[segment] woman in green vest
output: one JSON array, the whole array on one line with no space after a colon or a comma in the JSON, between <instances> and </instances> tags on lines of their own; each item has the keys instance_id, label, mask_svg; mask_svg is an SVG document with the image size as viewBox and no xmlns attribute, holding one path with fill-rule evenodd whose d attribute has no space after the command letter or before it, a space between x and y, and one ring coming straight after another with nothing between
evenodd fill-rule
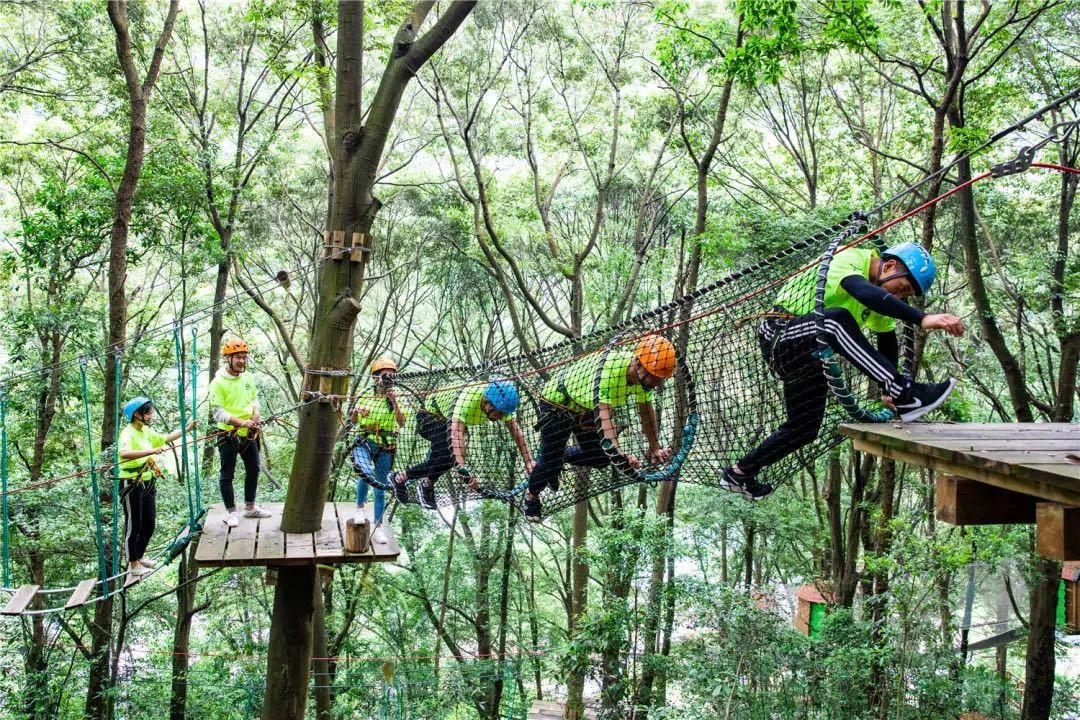
<instances>
[{"instance_id":1,"label":"woman in green vest","mask_svg":"<svg viewBox=\"0 0 1080 720\"><path fill-rule=\"evenodd\" d=\"M369 489L369 483L382 482L391 471L396 447L396 431L405 424L405 415L398 402L393 389L393 376L399 369L392 361L381 358L371 364L371 374L374 384L373 388L357 401L352 418L352 424L358 429L352 455L352 461L357 474L356 489L356 522L361 524L366 518L365 510ZM387 538L381 526L385 505L385 490L376 483L374 494L374 516L375 528L372 534L372 541L377 544L386 544Z\"/></svg>"},{"instance_id":2,"label":"woman in green vest","mask_svg":"<svg viewBox=\"0 0 1080 720\"><path fill-rule=\"evenodd\" d=\"M125 403L122 410L128 424L121 431L118 441L120 462L119 476L123 484L120 495L125 515L125 545L129 562L129 573L133 576L141 576L151 571L157 564L153 561L145 558L144 554L155 529L156 521L156 481L162 472L154 457L163 453L166 445L181 437L181 429L164 436L149 427L153 419L153 403L148 397L138 396ZM189 431L196 426L193 419L188 426Z\"/></svg>"}]
</instances>

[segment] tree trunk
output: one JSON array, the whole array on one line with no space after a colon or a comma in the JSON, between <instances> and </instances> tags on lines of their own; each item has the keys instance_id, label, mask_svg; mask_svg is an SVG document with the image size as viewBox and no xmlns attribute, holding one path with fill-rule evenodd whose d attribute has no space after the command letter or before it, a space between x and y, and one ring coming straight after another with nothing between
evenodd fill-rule
<instances>
[{"instance_id":1,"label":"tree trunk","mask_svg":"<svg viewBox=\"0 0 1080 720\"><path fill-rule=\"evenodd\" d=\"M1054 653L1056 614L1061 568L1060 563L1040 556L1035 564L1036 569L1030 592L1030 608L1024 693L1021 720L1049 720L1053 695L1056 658Z\"/></svg>"},{"instance_id":2,"label":"tree trunk","mask_svg":"<svg viewBox=\"0 0 1080 720\"><path fill-rule=\"evenodd\" d=\"M189 664L190 635L193 618L198 611L195 605L197 587L198 567L193 563L198 541L189 546L186 552L180 554L179 574L180 584L176 589L177 607L174 629L170 702L170 720L186 720L186 706L188 691L187 675Z\"/></svg>"},{"instance_id":3,"label":"tree trunk","mask_svg":"<svg viewBox=\"0 0 1080 720\"><path fill-rule=\"evenodd\" d=\"M450 38L475 6L475 2L451 2L429 31L417 39L417 32L435 3L419 1L399 30L380 82L367 113L367 126L360 126L363 113L361 94L364 10L363 2L338 2L338 17L334 153L335 179L331 233L342 233L347 249L360 239L360 262L352 262L348 251L322 264L319 274L318 308L315 313L307 367L347 370L352 364L354 331L370 244L362 239L369 234L380 203L372 194L378 168L391 127L407 84L429 58ZM263 720L303 720L310 667L314 607L315 567L282 568L276 588L267 663L267 690L262 712ZM300 410L295 454L281 524L283 532L315 532L320 527L339 424L335 402L310 402ZM348 377L335 377L331 392L342 396L349 393ZM317 387L318 376L305 376L305 391Z\"/></svg>"},{"instance_id":4,"label":"tree trunk","mask_svg":"<svg viewBox=\"0 0 1080 720\"><path fill-rule=\"evenodd\" d=\"M589 567L585 556L588 521L588 500L581 500L574 507L572 546L572 586L569 636L572 640L578 632L578 624L587 609L587 595L589 576ZM567 677L567 702L566 719L571 720L580 720L585 717L583 695L584 691L585 675L583 671L574 670ZM584 482L586 477L584 473L578 472L576 482Z\"/></svg>"},{"instance_id":5,"label":"tree trunk","mask_svg":"<svg viewBox=\"0 0 1080 720\"><path fill-rule=\"evenodd\" d=\"M144 159L147 103L159 73L166 47L171 37L179 0L170 0L162 30L158 37L145 77L140 81L128 25L127 4L121 0L110 0L107 5L107 12L115 34L117 55L125 80L130 110L128 142L124 170L114 198L113 217L110 239L108 278L109 321L108 338L109 348L123 350L126 338L126 267L129 229L134 198ZM111 713L111 697L108 693L111 682L112 599L108 598L94 606L94 621L91 629L92 657L85 708L86 718L105 720ZM115 430L116 401L119 390L116 384L117 353L106 353L101 438L102 450L116 441ZM114 575L120 568L112 568Z\"/></svg>"}]
</instances>

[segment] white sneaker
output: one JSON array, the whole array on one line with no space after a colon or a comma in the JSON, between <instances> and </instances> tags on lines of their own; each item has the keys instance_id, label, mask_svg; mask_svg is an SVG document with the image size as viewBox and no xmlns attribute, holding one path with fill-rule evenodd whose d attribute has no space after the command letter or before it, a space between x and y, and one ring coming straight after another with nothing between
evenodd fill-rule
<instances>
[{"instance_id":1,"label":"white sneaker","mask_svg":"<svg viewBox=\"0 0 1080 720\"><path fill-rule=\"evenodd\" d=\"M151 572L151 568L141 565L139 565L130 567L128 573L130 575L136 577L140 577L145 575Z\"/></svg>"},{"instance_id":2,"label":"white sneaker","mask_svg":"<svg viewBox=\"0 0 1080 720\"><path fill-rule=\"evenodd\" d=\"M239 524L239 517L236 511L233 511L228 514L224 521L227 526L231 528L236 528Z\"/></svg>"},{"instance_id":3,"label":"white sneaker","mask_svg":"<svg viewBox=\"0 0 1080 720\"><path fill-rule=\"evenodd\" d=\"M258 506L254 507L255 508L245 510L242 517L249 518L268 518L272 516L272 513Z\"/></svg>"},{"instance_id":4,"label":"white sneaker","mask_svg":"<svg viewBox=\"0 0 1080 720\"><path fill-rule=\"evenodd\" d=\"M388 544L388 539L382 527L380 526L373 531L371 538L372 542L376 544L383 545Z\"/></svg>"},{"instance_id":5,"label":"white sneaker","mask_svg":"<svg viewBox=\"0 0 1080 720\"><path fill-rule=\"evenodd\" d=\"M141 567L153 569L157 567L157 562L142 557L139 561Z\"/></svg>"},{"instance_id":6,"label":"white sneaker","mask_svg":"<svg viewBox=\"0 0 1080 720\"><path fill-rule=\"evenodd\" d=\"M355 510L354 523L358 525L361 524L367 520L366 508L357 507Z\"/></svg>"}]
</instances>

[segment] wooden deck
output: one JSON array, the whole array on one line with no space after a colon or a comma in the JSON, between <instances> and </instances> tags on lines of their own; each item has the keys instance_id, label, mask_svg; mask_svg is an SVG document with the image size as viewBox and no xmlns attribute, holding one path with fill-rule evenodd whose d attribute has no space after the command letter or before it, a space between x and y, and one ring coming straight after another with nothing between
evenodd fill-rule
<instances>
[{"instance_id":1,"label":"wooden deck","mask_svg":"<svg viewBox=\"0 0 1080 720\"><path fill-rule=\"evenodd\" d=\"M1080 559L1080 425L1040 423L965 424L883 423L842 425L839 432L851 438L855 449L885 458L928 468L939 473L936 480L937 516L941 521L959 525L1036 523L1036 550L1045 556L1065 561Z\"/></svg>"},{"instance_id":2,"label":"wooden deck","mask_svg":"<svg viewBox=\"0 0 1080 720\"><path fill-rule=\"evenodd\" d=\"M526 720L555 720L563 718L565 713L565 703L539 700L535 700L530 709ZM596 712L594 708L586 706L584 717L590 719L596 718Z\"/></svg>"},{"instance_id":3,"label":"wooden deck","mask_svg":"<svg viewBox=\"0 0 1080 720\"><path fill-rule=\"evenodd\" d=\"M229 528L224 522L226 514L222 504L211 506L206 518L196 554L197 563L204 566L276 566L320 563L329 564L395 561L400 553L400 548L389 527L382 526L390 541L384 545L373 544L366 553L351 553L345 550L343 541L346 523L355 516L356 508L354 503L325 503L321 529L313 533L283 533L280 528L283 503L264 504L263 508L274 514L269 518L259 520L240 517L239 527ZM372 519L371 504L366 508L368 519Z\"/></svg>"},{"instance_id":4,"label":"wooden deck","mask_svg":"<svg viewBox=\"0 0 1080 720\"><path fill-rule=\"evenodd\" d=\"M881 423L877 424L850 424L840 426L840 432L853 440L855 449L890 459L917 465L1053 502L1080 507L1080 424L1022 423L980 424L915 423L909 424Z\"/></svg>"}]
</instances>

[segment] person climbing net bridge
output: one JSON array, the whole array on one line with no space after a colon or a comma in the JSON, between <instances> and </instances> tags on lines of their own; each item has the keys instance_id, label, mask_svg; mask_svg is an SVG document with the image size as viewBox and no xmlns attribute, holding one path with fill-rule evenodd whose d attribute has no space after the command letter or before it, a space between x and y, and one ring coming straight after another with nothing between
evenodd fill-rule
<instances>
[{"instance_id":1,"label":"person climbing net bridge","mask_svg":"<svg viewBox=\"0 0 1080 720\"><path fill-rule=\"evenodd\" d=\"M961 319L946 313L929 315L904 301L905 297L927 295L937 274L934 260L927 250L912 243L902 243L879 254L875 248L849 247L837 253L823 274L818 267L809 267L782 286L772 311L757 329L762 359L782 383L787 420L748 453L723 470L723 484L757 501L771 493L774 487L755 479L760 470L799 450L817 437L824 415L829 390L826 379L816 361L822 340L880 386L884 405L894 410L902 421L909 422L942 405L955 386L955 379L932 384L916 383L898 371L899 345L895 331L897 319L929 331L938 329L958 338L965 332ZM815 308L815 291L820 278L824 280L823 309ZM870 345L862 331L866 328L877 334L877 349Z\"/></svg>"},{"instance_id":2,"label":"person climbing net bridge","mask_svg":"<svg viewBox=\"0 0 1080 720\"><path fill-rule=\"evenodd\" d=\"M604 467L611 463L612 457L621 458L630 468L639 469L643 462L635 455L621 451L613 410L633 400L636 404L642 428L648 443L647 460L654 463L666 462L672 455L671 448L660 446L658 416L653 405L653 392L675 373L676 351L671 342L660 335L650 334L640 339L633 350L617 349L599 356L591 355L558 370L542 391L537 428L540 432L538 460L529 477L528 489L524 494L522 507L527 520L538 523L541 518L541 493L547 488L557 491L560 485L559 474L565 464L594 468ZM571 434L576 438L577 445L567 448Z\"/></svg>"}]
</instances>

